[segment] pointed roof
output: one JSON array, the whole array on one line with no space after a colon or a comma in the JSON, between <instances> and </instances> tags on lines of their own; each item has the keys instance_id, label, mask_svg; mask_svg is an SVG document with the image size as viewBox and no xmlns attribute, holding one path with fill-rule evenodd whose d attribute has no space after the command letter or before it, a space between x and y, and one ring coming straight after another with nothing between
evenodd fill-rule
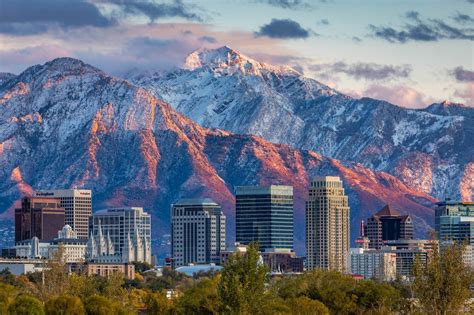
<instances>
[{"instance_id":1,"label":"pointed roof","mask_svg":"<svg viewBox=\"0 0 474 315\"><path fill-rule=\"evenodd\" d=\"M377 216L380 217L391 216L400 216L400 213L394 209L388 204L386 205L373 216Z\"/></svg>"}]
</instances>

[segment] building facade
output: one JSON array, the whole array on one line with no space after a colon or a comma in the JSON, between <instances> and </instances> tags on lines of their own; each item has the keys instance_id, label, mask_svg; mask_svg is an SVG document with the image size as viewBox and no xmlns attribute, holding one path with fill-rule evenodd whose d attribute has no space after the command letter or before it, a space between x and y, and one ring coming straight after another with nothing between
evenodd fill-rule
<instances>
[{"instance_id":1,"label":"building facade","mask_svg":"<svg viewBox=\"0 0 474 315\"><path fill-rule=\"evenodd\" d=\"M396 253L386 252L373 249L355 248L351 248L349 259L349 269L352 274L362 275L366 279L375 279L381 281L393 281L396 277Z\"/></svg>"},{"instance_id":2,"label":"building facade","mask_svg":"<svg viewBox=\"0 0 474 315\"><path fill-rule=\"evenodd\" d=\"M89 226L90 234L87 246L87 260L98 262L120 262L127 263L136 261L151 263L151 216L140 207L123 207L121 208L113 208L96 211L89 219Z\"/></svg>"},{"instance_id":3,"label":"building facade","mask_svg":"<svg viewBox=\"0 0 474 315\"><path fill-rule=\"evenodd\" d=\"M65 224L69 225L77 234L79 239L88 239L88 220L92 213L92 191L83 189L64 189L62 190L42 190L34 192L36 197L50 197L59 198L61 207L65 209Z\"/></svg>"},{"instance_id":4,"label":"building facade","mask_svg":"<svg viewBox=\"0 0 474 315\"><path fill-rule=\"evenodd\" d=\"M343 272L347 269L347 261L349 253L350 239L350 210L348 202L348 198L345 193L342 181L339 177L327 176L314 178L311 182L309 190L309 197L306 203L306 250L307 256L306 261L308 270L317 269L315 268L337 270Z\"/></svg>"},{"instance_id":5,"label":"building facade","mask_svg":"<svg viewBox=\"0 0 474 315\"><path fill-rule=\"evenodd\" d=\"M252 242L258 242L261 251L277 249L293 249L293 186L272 185L267 187L251 186L236 186L236 242L247 245Z\"/></svg>"},{"instance_id":6,"label":"building facade","mask_svg":"<svg viewBox=\"0 0 474 315\"><path fill-rule=\"evenodd\" d=\"M401 239L413 239L413 221L409 215L402 215L395 210L390 205L386 205L379 211L368 219L365 228L365 233L370 241L369 246L370 248L379 249L384 246L384 242Z\"/></svg>"},{"instance_id":7,"label":"building facade","mask_svg":"<svg viewBox=\"0 0 474 315\"><path fill-rule=\"evenodd\" d=\"M41 241L49 241L53 239L57 236L57 231L61 229L65 224L65 209L60 206L60 200L56 198L32 197L24 197L21 202L21 208L15 209L15 242L30 240L34 237L36 237Z\"/></svg>"},{"instance_id":8,"label":"building facade","mask_svg":"<svg viewBox=\"0 0 474 315\"><path fill-rule=\"evenodd\" d=\"M220 263L220 253L225 250L226 230L226 218L222 211L220 206L211 199L183 199L171 205L171 228L172 266L175 268L193 263L199 264Z\"/></svg>"},{"instance_id":9,"label":"building facade","mask_svg":"<svg viewBox=\"0 0 474 315\"><path fill-rule=\"evenodd\" d=\"M49 242L42 242L36 237L34 237L30 240L21 241L16 243L15 248L17 257L27 259L50 259L56 251L57 252L61 246L63 253L63 259L68 263L80 263L85 261L86 251L86 240L78 239L76 234L69 225L65 225L60 231L57 231L57 237Z\"/></svg>"}]
</instances>

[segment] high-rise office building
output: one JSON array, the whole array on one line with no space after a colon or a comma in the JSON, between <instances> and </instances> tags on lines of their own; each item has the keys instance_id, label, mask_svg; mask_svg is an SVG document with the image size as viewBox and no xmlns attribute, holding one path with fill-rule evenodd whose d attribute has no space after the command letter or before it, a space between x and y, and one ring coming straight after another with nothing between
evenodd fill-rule
<instances>
[{"instance_id":1,"label":"high-rise office building","mask_svg":"<svg viewBox=\"0 0 474 315\"><path fill-rule=\"evenodd\" d=\"M464 255L463 257L466 264L474 267L474 202L457 202L449 200L437 203L435 210L435 227L442 250L444 244L449 244L453 242L463 243L466 245Z\"/></svg>"},{"instance_id":2,"label":"high-rise office building","mask_svg":"<svg viewBox=\"0 0 474 315\"><path fill-rule=\"evenodd\" d=\"M380 249L384 244L384 242L393 240L404 239L413 239L413 221L409 215L402 215L389 205L386 205L379 211L368 219L365 228L365 233L369 240L369 247L371 248Z\"/></svg>"},{"instance_id":3,"label":"high-rise office building","mask_svg":"<svg viewBox=\"0 0 474 315\"><path fill-rule=\"evenodd\" d=\"M89 219L89 229L90 233L87 251L87 257L88 261L117 263L120 262L126 263L138 261L151 263L151 216L139 207L123 207L121 208L113 208L96 211Z\"/></svg>"},{"instance_id":4,"label":"high-rise office building","mask_svg":"<svg viewBox=\"0 0 474 315\"><path fill-rule=\"evenodd\" d=\"M171 205L171 228L172 266L175 268L193 263L202 264L214 263L219 264L221 251L225 251L226 227L225 229L226 218L218 204L210 199L182 199Z\"/></svg>"},{"instance_id":5,"label":"high-rise office building","mask_svg":"<svg viewBox=\"0 0 474 315\"><path fill-rule=\"evenodd\" d=\"M21 208L15 209L15 242L30 240L34 237L36 237L41 241L52 241L57 235L57 231L61 229L65 224L65 212L64 208L60 207L60 200L56 198L32 197L26 197L22 199Z\"/></svg>"},{"instance_id":6,"label":"high-rise office building","mask_svg":"<svg viewBox=\"0 0 474 315\"><path fill-rule=\"evenodd\" d=\"M272 185L267 187L251 186L240 186L236 187L236 241L242 244L247 245L252 242L259 242L261 252L276 249L293 249L293 186Z\"/></svg>"},{"instance_id":7,"label":"high-rise office building","mask_svg":"<svg viewBox=\"0 0 474 315\"><path fill-rule=\"evenodd\" d=\"M35 196L42 197L52 197L60 199L61 205L65 210L65 223L71 227L76 232L79 239L88 239L88 220L92 213L92 191L83 189L65 189L63 190L41 190L35 192Z\"/></svg>"},{"instance_id":8,"label":"high-rise office building","mask_svg":"<svg viewBox=\"0 0 474 315\"><path fill-rule=\"evenodd\" d=\"M343 272L347 270L347 261L349 253L350 239L349 228L350 230L350 210L348 202L348 198L345 194L342 181L339 177L329 176L315 177L311 182L309 190L309 198L306 203L306 237L307 269L310 270L318 268L336 270Z\"/></svg>"}]
</instances>

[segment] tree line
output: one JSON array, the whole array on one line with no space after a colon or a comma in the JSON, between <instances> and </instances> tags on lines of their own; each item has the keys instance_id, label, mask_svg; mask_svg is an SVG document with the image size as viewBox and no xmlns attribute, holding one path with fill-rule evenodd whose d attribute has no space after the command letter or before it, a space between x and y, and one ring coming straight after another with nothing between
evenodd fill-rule
<instances>
[{"instance_id":1,"label":"tree line","mask_svg":"<svg viewBox=\"0 0 474 315\"><path fill-rule=\"evenodd\" d=\"M472 294L470 287L474 280L472 270L462 262L462 246L455 244L447 246L441 252L435 249L427 265L416 262L413 271L413 281L407 282L397 280L390 283L384 283L373 280L358 280L338 272L317 270L295 276L269 277L267 267L260 261L257 244L252 244L245 255L235 254L231 256L221 272L201 272L190 277L165 267L161 276L153 272L144 272L152 267L143 263L136 263L136 276L134 280L125 279L122 274L117 273L108 278L77 273L69 273L60 251L48 262L43 273L31 273L26 275L16 276L5 270L0 273L0 314L69 314L73 315L120 314L309 314L452 314L473 312L469 304Z\"/></svg>"}]
</instances>

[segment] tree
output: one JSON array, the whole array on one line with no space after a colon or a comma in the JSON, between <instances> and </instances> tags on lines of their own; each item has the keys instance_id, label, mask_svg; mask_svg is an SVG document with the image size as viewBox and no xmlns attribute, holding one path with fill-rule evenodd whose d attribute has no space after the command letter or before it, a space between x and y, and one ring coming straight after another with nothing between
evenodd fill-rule
<instances>
[{"instance_id":1,"label":"tree","mask_svg":"<svg viewBox=\"0 0 474 315\"><path fill-rule=\"evenodd\" d=\"M63 295L56 298L52 298L45 304L45 308L46 314L51 315L85 315L85 310L83 304L79 297L66 295Z\"/></svg>"},{"instance_id":2,"label":"tree","mask_svg":"<svg viewBox=\"0 0 474 315\"><path fill-rule=\"evenodd\" d=\"M245 254L236 253L231 256L224 267L218 286L218 296L221 304L220 307L221 312L235 314L258 314L262 313L262 306L265 301L265 284L267 280L267 268L261 260L258 251L258 244L253 243L249 245Z\"/></svg>"},{"instance_id":3,"label":"tree","mask_svg":"<svg viewBox=\"0 0 474 315\"><path fill-rule=\"evenodd\" d=\"M366 313L373 311L379 314L387 314L396 311L401 302L400 293L393 287L387 284L377 282L370 280L358 281L354 293L357 297L357 307L361 313Z\"/></svg>"},{"instance_id":4,"label":"tree","mask_svg":"<svg viewBox=\"0 0 474 315\"><path fill-rule=\"evenodd\" d=\"M52 253L51 258L47 262L43 271L44 275L44 283L41 284L40 292L43 300L46 300L52 296L57 296L62 294L68 290L69 281L68 276L68 269L65 258L64 249L61 245L57 250Z\"/></svg>"},{"instance_id":5,"label":"tree","mask_svg":"<svg viewBox=\"0 0 474 315\"><path fill-rule=\"evenodd\" d=\"M18 295L15 300L8 308L8 314L13 315L45 315L44 311L43 304L37 299L33 297L24 295Z\"/></svg>"},{"instance_id":6,"label":"tree","mask_svg":"<svg viewBox=\"0 0 474 315\"><path fill-rule=\"evenodd\" d=\"M18 293L18 289L13 286L8 284L0 283L0 314L6 314L8 310L9 305L14 302L15 298Z\"/></svg>"},{"instance_id":7,"label":"tree","mask_svg":"<svg viewBox=\"0 0 474 315\"><path fill-rule=\"evenodd\" d=\"M217 289L218 279L216 278L211 279L205 278L195 283L194 286L184 291L183 295L178 299L176 308L177 308L178 313L187 314L217 314L219 309L219 303L217 293Z\"/></svg>"},{"instance_id":8,"label":"tree","mask_svg":"<svg viewBox=\"0 0 474 315\"><path fill-rule=\"evenodd\" d=\"M145 301L145 305L149 314L152 315L158 315L167 314L171 312L173 306L171 301L166 297L166 291L160 291L162 292L157 292L149 293Z\"/></svg>"},{"instance_id":9,"label":"tree","mask_svg":"<svg viewBox=\"0 0 474 315\"><path fill-rule=\"evenodd\" d=\"M116 307L112 301L107 298L103 296L97 295L93 295L85 300L85 308L88 315L107 315L113 313L113 310L117 308Z\"/></svg>"},{"instance_id":10,"label":"tree","mask_svg":"<svg viewBox=\"0 0 474 315\"><path fill-rule=\"evenodd\" d=\"M413 285L414 294L418 301L423 312L435 314L442 314L462 312L465 304L471 295L470 287L474 281L473 270L463 262L463 253L465 249L464 245L456 243L443 244L442 252L437 248L434 249L426 264L422 264L419 259L416 260L413 271L414 280Z\"/></svg>"},{"instance_id":11,"label":"tree","mask_svg":"<svg viewBox=\"0 0 474 315\"><path fill-rule=\"evenodd\" d=\"M301 296L296 298L288 298L287 302L290 308L291 314L296 315L329 315L329 310L324 304L319 301L313 300L305 296Z\"/></svg>"}]
</instances>

